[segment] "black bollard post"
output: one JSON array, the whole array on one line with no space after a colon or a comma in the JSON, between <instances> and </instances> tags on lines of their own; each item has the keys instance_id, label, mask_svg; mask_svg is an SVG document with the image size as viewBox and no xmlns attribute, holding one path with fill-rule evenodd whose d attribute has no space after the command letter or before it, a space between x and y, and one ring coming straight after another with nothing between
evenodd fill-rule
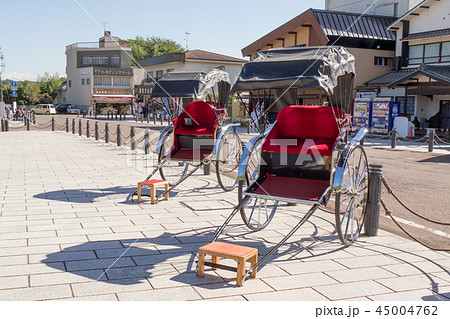
<instances>
[{"instance_id":1,"label":"black bollard post","mask_svg":"<svg viewBox=\"0 0 450 319\"><path fill-rule=\"evenodd\" d=\"M156 113L153 113L153 121L155 125L156 123Z\"/></svg>"},{"instance_id":2,"label":"black bollard post","mask_svg":"<svg viewBox=\"0 0 450 319\"><path fill-rule=\"evenodd\" d=\"M206 164L205 163L203 167L204 175L210 175L211 173L211 162L210 162Z\"/></svg>"},{"instance_id":3,"label":"black bollard post","mask_svg":"<svg viewBox=\"0 0 450 319\"><path fill-rule=\"evenodd\" d=\"M73 118L72 121L72 134L75 134L75 118Z\"/></svg>"},{"instance_id":4,"label":"black bollard post","mask_svg":"<svg viewBox=\"0 0 450 319\"><path fill-rule=\"evenodd\" d=\"M66 118L65 123L66 129L66 133L70 132L69 131L69 120L70 119Z\"/></svg>"},{"instance_id":5,"label":"black bollard post","mask_svg":"<svg viewBox=\"0 0 450 319\"><path fill-rule=\"evenodd\" d=\"M434 144L435 129L429 129L428 134L428 152L433 152Z\"/></svg>"},{"instance_id":6,"label":"black bollard post","mask_svg":"<svg viewBox=\"0 0 450 319\"><path fill-rule=\"evenodd\" d=\"M55 119L53 116L51 120L51 125L52 131L55 131Z\"/></svg>"},{"instance_id":7,"label":"black bollard post","mask_svg":"<svg viewBox=\"0 0 450 319\"><path fill-rule=\"evenodd\" d=\"M97 140L98 142L99 138L98 125L98 121L96 121L95 124L95 129L94 127L95 131L95 140Z\"/></svg>"},{"instance_id":8,"label":"black bollard post","mask_svg":"<svg viewBox=\"0 0 450 319\"><path fill-rule=\"evenodd\" d=\"M395 128L394 128L391 133L391 148L394 149L395 149L396 145L397 132Z\"/></svg>"},{"instance_id":9,"label":"black bollard post","mask_svg":"<svg viewBox=\"0 0 450 319\"><path fill-rule=\"evenodd\" d=\"M150 149L149 140L149 129L147 128L145 128L144 142L145 144L144 143L144 148L145 154L149 154L149 147Z\"/></svg>"},{"instance_id":10,"label":"black bollard post","mask_svg":"<svg viewBox=\"0 0 450 319\"><path fill-rule=\"evenodd\" d=\"M106 113L107 117L108 120L109 118L109 113L111 112L107 111Z\"/></svg>"},{"instance_id":11,"label":"black bollard post","mask_svg":"<svg viewBox=\"0 0 450 319\"><path fill-rule=\"evenodd\" d=\"M250 129L251 123L249 119L247 122L247 134L251 133L250 132Z\"/></svg>"},{"instance_id":12,"label":"black bollard post","mask_svg":"<svg viewBox=\"0 0 450 319\"><path fill-rule=\"evenodd\" d=\"M378 231L379 225L380 207L380 203L382 184L381 180L382 174L382 170L383 166L380 164L370 164L369 166L368 197L367 201L366 214L364 222L364 231L365 235L370 236L376 236Z\"/></svg>"},{"instance_id":13,"label":"black bollard post","mask_svg":"<svg viewBox=\"0 0 450 319\"><path fill-rule=\"evenodd\" d=\"M116 111L115 116L115 120L118 120L118 115Z\"/></svg>"},{"instance_id":14,"label":"black bollard post","mask_svg":"<svg viewBox=\"0 0 450 319\"><path fill-rule=\"evenodd\" d=\"M4 124L4 119L2 118L0 120L1 126L1 130L3 133L5 129Z\"/></svg>"},{"instance_id":15,"label":"black bollard post","mask_svg":"<svg viewBox=\"0 0 450 319\"><path fill-rule=\"evenodd\" d=\"M109 123L105 123L105 143L109 143Z\"/></svg>"},{"instance_id":16,"label":"black bollard post","mask_svg":"<svg viewBox=\"0 0 450 319\"><path fill-rule=\"evenodd\" d=\"M36 117L34 113L32 113L32 118L34 126L36 123Z\"/></svg>"},{"instance_id":17,"label":"black bollard post","mask_svg":"<svg viewBox=\"0 0 450 319\"><path fill-rule=\"evenodd\" d=\"M146 122L149 123L149 115L147 112L146 118Z\"/></svg>"},{"instance_id":18,"label":"black bollard post","mask_svg":"<svg viewBox=\"0 0 450 319\"><path fill-rule=\"evenodd\" d=\"M121 146L121 133L120 124L117 124L117 146Z\"/></svg>"},{"instance_id":19,"label":"black bollard post","mask_svg":"<svg viewBox=\"0 0 450 319\"><path fill-rule=\"evenodd\" d=\"M162 126L163 124L163 116L164 115L160 114L160 120Z\"/></svg>"},{"instance_id":20,"label":"black bollard post","mask_svg":"<svg viewBox=\"0 0 450 319\"><path fill-rule=\"evenodd\" d=\"M28 117L26 120L27 131L30 131L30 120Z\"/></svg>"},{"instance_id":21,"label":"black bollard post","mask_svg":"<svg viewBox=\"0 0 450 319\"><path fill-rule=\"evenodd\" d=\"M130 129L130 148L131 150L135 150L135 128L132 126Z\"/></svg>"},{"instance_id":22,"label":"black bollard post","mask_svg":"<svg viewBox=\"0 0 450 319\"><path fill-rule=\"evenodd\" d=\"M89 138L90 136L90 135L89 128L90 130L89 124L89 120L87 120L86 123L86 137Z\"/></svg>"},{"instance_id":23,"label":"black bollard post","mask_svg":"<svg viewBox=\"0 0 450 319\"><path fill-rule=\"evenodd\" d=\"M82 136L82 121L83 120L79 119L79 127L78 132L79 130L79 136Z\"/></svg>"},{"instance_id":24,"label":"black bollard post","mask_svg":"<svg viewBox=\"0 0 450 319\"><path fill-rule=\"evenodd\" d=\"M5 131L9 131L9 122L6 118L5 123Z\"/></svg>"},{"instance_id":25,"label":"black bollard post","mask_svg":"<svg viewBox=\"0 0 450 319\"><path fill-rule=\"evenodd\" d=\"M142 113L140 119L142 124L143 123L143 119L144 115Z\"/></svg>"}]
</instances>

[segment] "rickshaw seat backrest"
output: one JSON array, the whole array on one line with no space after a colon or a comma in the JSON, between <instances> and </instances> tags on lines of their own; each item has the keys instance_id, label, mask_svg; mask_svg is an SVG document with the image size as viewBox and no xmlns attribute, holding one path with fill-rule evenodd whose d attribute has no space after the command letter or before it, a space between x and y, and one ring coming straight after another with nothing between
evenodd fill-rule
<instances>
[{"instance_id":1,"label":"rickshaw seat backrest","mask_svg":"<svg viewBox=\"0 0 450 319\"><path fill-rule=\"evenodd\" d=\"M281 110L277 117L278 130L279 130L277 138L285 138L306 139L327 139L334 140L339 136L339 131L336 122L335 115L341 118L345 116L344 112L340 109L336 107L333 108L329 106L306 106L293 105L285 107Z\"/></svg>"},{"instance_id":2,"label":"rickshaw seat backrest","mask_svg":"<svg viewBox=\"0 0 450 319\"><path fill-rule=\"evenodd\" d=\"M176 127L185 127L189 126L194 127L216 127L218 124L218 120L215 112L213 108L207 103L203 101L196 101L188 104L184 109L176 123ZM186 118L191 118L190 124L186 124L184 120Z\"/></svg>"}]
</instances>

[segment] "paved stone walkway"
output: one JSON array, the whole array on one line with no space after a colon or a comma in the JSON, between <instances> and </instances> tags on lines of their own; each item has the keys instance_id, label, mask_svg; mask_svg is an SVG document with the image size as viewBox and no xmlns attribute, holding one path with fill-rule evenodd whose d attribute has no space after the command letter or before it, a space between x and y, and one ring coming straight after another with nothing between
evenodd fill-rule
<instances>
[{"instance_id":1,"label":"paved stone walkway","mask_svg":"<svg viewBox=\"0 0 450 319\"><path fill-rule=\"evenodd\" d=\"M235 286L234 272L207 270L205 278L198 278L195 273L197 248L211 240L214 232L229 214L237 198L236 192L225 193L218 187L215 176L194 175L170 195L171 199L152 206L147 200L141 204L125 200L127 196L146 175L145 169L152 161L142 161L143 156L130 151L61 132L17 132L0 133L0 300L47 300L62 299L85 300L248 300L450 300L450 254L431 251L404 238L381 231L377 237L363 237L353 246L344 249L334 233L334 215L319 211L259 272L257 279L249 279L241 289ZM243 227L238 215L221 239L258 248L261 254L267 251L290 230L308 207L298 205L283 207L264 231L253 233Z\"/></svg>"}]
</instances>

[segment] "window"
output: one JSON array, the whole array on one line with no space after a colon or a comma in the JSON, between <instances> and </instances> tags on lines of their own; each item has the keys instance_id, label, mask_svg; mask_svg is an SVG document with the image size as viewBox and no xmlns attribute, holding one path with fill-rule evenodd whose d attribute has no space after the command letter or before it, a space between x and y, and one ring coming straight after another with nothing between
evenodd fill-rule
<instances>
[{"instance_id":1,"label":"window","mask_svg":"<svg viewBox=\"0 0 450 319\"><path fill-rule=\"evenodd\" d=\"M90 79L88 79L90 78L86 79L86 84L89 85L90 85Z\"/></svg>"},{"instance_id":2,"label":"window","mask_svg":"<svg viewBox=\"0 0 450 319\"><path fill-rule=\"evenodd\" d=\"M120 57L118 56L112 56L111 59L111 64L114 65L119 65L120 63Z\"/></svg>"},{"instance_id":3,"label":"window","mask_svg":"<svg viewBox=\"0 0 450 319\"><path fill-rule=\"evenodd\" d=\"M409 47L409 64L435 63L446 62L450 62L450 42L444 42L440 43L434 43L422 45L415 45Z\"/></svg>"},{"instance_id":4,"label":"window","mask_svg":"<svg viewBox=\"0 0 450 319\"><path fill-rule=\"evenodd\" d=\"M415 108L415 97L413 96L407 96L406 110L406 114L414 114ZM398 102L400 102L400 115L405 114L405 107L404 103L405 99L404 97L397 97L394 99Z\"/></svg>"},{"instance_id":5,"label":"window","mask_svg":"<svg viewBox=\"0 0 450 319\"><path fill-rule=\"evenodd\" d=\"M85 79L81 79L81 85L85 85Z\"/></svg>"},{"instance_id":6,"label":"window","mask_svg":"<svg viewBox=\"0 0 450 319\"><path fill-rule=\"evenodd\" d=\"M94 79L94 86L111 86L111 77L97 76L95 76Z\"/></svg>"},{"instance_id":7,"label":"window","mask_svg":"<svg viewBox=\"0 0 450 319\"><path fill-rule=\"evenodd\" d=\"M147 82L152 82L154 79L154 73L153 71L149 71L148 73L147 71Z\"/></svg>"},{"instance_id":8,"label":"window","mask_svg":"<svg viewBox=\"0 0 450 319\"><path fill-rule=\"evenodd\" d=\"M225 71L225 66L219 66L215 68L223 71Z\"/></svg>"},{"instance_id":9,"label":"window","mask_svg":"<svg viewBox=\"0 0 450 319\"><path fill-rule=\"evenodd\" d=\"M375 56L374 59L374 65L377 66L382 66L393 67L394 63L394 58L388 57L379 57Z\"/></svg>"},{"instance_id":10,"label":"window","mask_svg":"<svg viewBox=\"0 0 450 319\"><path fill-rule=\"evenodd\" d=\"M83 66L84 65L107 65L108 63L108 57L106 56L84 56L82 59Z\"/></svg>"},{"instance_id":11,"label":"window","mask_svg":"<svg viewBox=\"0 0 450 319\"><path fill-rule=\"evenodd\" d=\"M129 87L130 85L130 78L128 77L113 77L113 86L120 86Z\"/></svg>"},{"instance_id":12,"label":"window","mask_svg":"<svg viewBox=\"0 0 450 319\"><path fill-rule=\"evenodd\" d=\"M167 69L166 72L167 73L174 71L174 68L169 68L171 69Z\"/></svg>"},{"instance_id":13,"label":"window","mask_svg":"<svg viewBox=\"0 0 450 319\"><path fill-rule=\"evenodd\" d=\"M68 86L71 87L71 83L72 83L70 79L68 82Z\"/></svg>"},{"instance_id":14,"label":"window","mask_svg":"<svg viewBox=\"0 0 450 319\"><path fill-rule=\"evenodd\" d=\"M156 73L156 80L159 80L163 75L163 70L157 70Z\"/></svg>"}]
</instances>

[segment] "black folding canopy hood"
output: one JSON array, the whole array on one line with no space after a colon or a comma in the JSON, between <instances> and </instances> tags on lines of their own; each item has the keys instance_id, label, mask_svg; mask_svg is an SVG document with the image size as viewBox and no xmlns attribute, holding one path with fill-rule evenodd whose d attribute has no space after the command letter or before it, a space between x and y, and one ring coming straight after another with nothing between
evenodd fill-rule
<instances>
[{"instance_id":1,"label":"black folding canopy hood","mask_svg":"<svg viewBox=\"0 0 450 319\"><path fill-rule=\"evenodd\" d=\"M157 82L150 96L153 98L168 98L172 97L191 98L203 100L207 98L207 95L217 93L219 96L219 103L222 105L227 105L230 88L230 82L228 73L218 69L209 69L202 71L174 71L167 73L159 80ZM213 91L217 84L218 92Z\"/></svg>"},{"instance_id":2,"label":"black folding canopy hood","mask_svg":"<svg viewBox=\"0 0 450 319\"><path fill-rule=\"evenodd\" d=\"M354 65L355 59L343 46L321 46L319 47L299 47L277 48L257 52L255 59L244 65L238 78L231 91L238 92L257 90L270 90L300 88L307 89L320 88L325 90L332 104L343 108L346 112L350 111L355 69Z\"/></svg>"}]
</instances>

